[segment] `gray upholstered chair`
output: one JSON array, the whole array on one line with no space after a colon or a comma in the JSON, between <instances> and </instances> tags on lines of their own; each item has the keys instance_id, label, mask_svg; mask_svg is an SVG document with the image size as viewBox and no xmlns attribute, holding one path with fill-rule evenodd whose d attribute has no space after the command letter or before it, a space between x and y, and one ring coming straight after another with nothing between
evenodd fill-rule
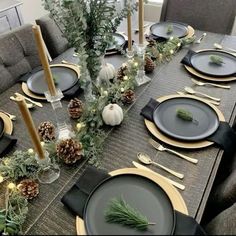
<instances>
[{"instance_id":1,"label":"gray upholstered chair","mask_svg":"<svg viewBox=\"0 0 236 236\"><path fill-rule=\"evenodd\" d=\"M68 49L68 41L62 35L62 33L60 29L53 19L48 16L50 15L46 15L34 21L40 26L43 38L50 55L52 59L56 58L58 56Z\"/></svg>"},{"instance_id":2,"label":"gray upholstered chair","mask_svg":"<svg viewBox=\"0 0 236 236\"><path fill-rule=\"evenodd\" d=\"M161 13L160 21L177 21L189 24L196 29L218 33L227 34L231 33L235 18L236 12L236 0L164 0Z\"/></svg>"},{"instance_id":3,"label":"gray upholstered chair","mask_svg":"<svg viewBox=\"0 0 236 236\"><path fill-rule=\"evenodd\" d=\"M16 29L0 35L0 93L4 91L10 87L15 84L19 77L29 72L40 65L40 61L38 55L38 53L34 37L32 30L32 25L28 24L17 28Z\"/></svg>"},{"instance_id":4,"label":"gray upholstered chair","mask_svg":"<svg viewBox=\"0 0 236 236\"><path fill-rule=\"evenodd\" d=\"M205 230L208 235L236 235L236 203L230 207L226 209L220 213L215 217L205 226L204 227Z\"/></svg>"}]
</instances>

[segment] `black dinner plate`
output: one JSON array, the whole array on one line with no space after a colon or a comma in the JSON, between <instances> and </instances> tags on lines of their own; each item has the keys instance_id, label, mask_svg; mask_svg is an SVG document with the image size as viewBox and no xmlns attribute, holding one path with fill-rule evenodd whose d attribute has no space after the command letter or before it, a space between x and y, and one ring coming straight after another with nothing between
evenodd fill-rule
<instances>
[{"instance_id":1,"label":"black dinner plate","mask_svg":"<svg viewBox=\"0 0 236 236\"><path fill-rule=\"evenodd\" d=\"M150 27L150 31L152 35L163 38L168 39L171 37L176 37L180 38L185 37L188 33L188 28L186 24L177 22L170 22L166 21L164 22L159 22L154 24ZM167 31L169 25L171 25L173 27L173 31L172 32L168 34Z\"/></svg>"},{"instance_id":2,"label":"black dinner plate","mask_svg":"<svg viewBox=\"0 0 236 236\"><path fill-rule=\"evenodd\" d=\"M148 235L152 234L167 235L173 234L175 226L175 213L171 202L168 196L165 192L159 185L147 178L142 176L131 174L124 174L111 177L107 179L95 188L95 189L90 195L86 203L84 211L84 217L86 232L90 235L140 235ZM148 227L147 231L142 231L118 224L106 222L104 213L108 206L111 199L122 197L129 205L137 210L146 217L151 222L155 222L156 224Z\"/></svg>"},{"instance_id":3,"label":"black dinner plate","mask_svg":"<svg viewBox=\"0 0 236 236\"><path fill-rule=\"evenodd\" d=\"M52 74L56 79L57 82L56 87L61 89L60 90L63 92L69 89L75 85L77 83L78 79L78 75L75 70L72 69L67 67L59 66L52 66L51 69ZM46 81L44 77L44 72L45 71L41 70L32 75L27 81L27 85L29 90L35 94L44 95L44 92L48 91L48 87Z\"/></svg>"},{"instance_id":4,"label":"black dinner plate","mask_svg":"<svg viewBox=\"0 0 236 236\"><path fill-rule=\"evenodd\" d=\"M205 50L207 51L196 52L198 53L192 55L190 60L193 68L203 74L210 75L208 76L225 77L230 76L236 73L236 57L226 52L214 50ZM216 64L211 62L210 57L211 55L218 56L220 56L223 60L224 64L223 62L220 66Z\"/></svg>"},{"instance_id":5,"label":"black dinner plate","mask_svg":"<svg viewBox=\"0 0 236 236\"><path fill-rule=\"evenodd\" d=\"M153 120L157 128L162 132L171 137L182 140L189 141L194 141L201 140L209 136L214 133L217 129L219 125L219 119L214 109L205 103L196 99L180 97L166 100L160 103L156 109L153 113ZM176 115L176 110L180 108L185 109L192 113L193 117L196 121L187 121L180 118Z\"/></svg>"},{"instance_id":6,"label":"black dinner plate","mask_svg":"<svg viewBox=\"0 0 236 236\"><path fill-rule=\"evenodd\" d=\"M115 42L115 44L113 43L108 47L106 51L108 52L112 51L116 51L117 49L117 47L122 47L120 46L124 45L125 41L126 41L124 36L121 34L117 33L113 33L113 38Z\"/></svg>"},{"instance_id":7,"label":"black dinner plate","mask_svg":"<svg viewBox=\"0 0 236 236\"><path fill-rule=\"evenodd\" d=\"M1 138L4 132L4 122L2 118L0 116L0 136Z\"/></svg>"}]
</instances>

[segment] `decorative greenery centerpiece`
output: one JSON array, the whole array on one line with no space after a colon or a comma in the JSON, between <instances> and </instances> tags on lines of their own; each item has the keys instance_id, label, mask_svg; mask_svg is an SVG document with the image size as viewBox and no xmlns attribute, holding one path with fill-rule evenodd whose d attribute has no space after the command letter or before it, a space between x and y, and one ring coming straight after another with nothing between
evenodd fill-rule
<instances>
[{"instance_id":1,"label":"decorative greenery centerpiece","mask_svg":"<svg viewBox=\"0 0 236 236\"><path fill-rule=\"evenodd\" d=\"M210 58L210 62L215 64L218 65L222 65L224 63L223 58L217 55L211 55Z\"/></svg>"},{"instance_id":2,"label":"decorative greenery centerpiece","mask_svg":"<svg viewBox=\"0 0 236 236\"><path fill-rule=\"evenodd\" d=\"M81 84L82 88L91 89L91 82L94 83L99 73L101 66L101 59L113 39L113 31L114 33L121 22L121 20L128 15L128 2L119 14L117 11L115 5L118 0L109 1L105 0L60 0L62 1L54 0L44 0L45 9L50 11L51 16L60 27L71 47L74 47L76 53L77 53L80 60L79 64L81 68ZM131 6L131 12L136 8L136 4Z\"/></svg>"},{"instance_id":3,"label":"decorative greenery centerpiece","mask_svg":"<svg viewBox=\"0 0 236 236\"><path fill-rule=\"evenodd\" d=\"M183 120L192 122L196 124L200 123L195 119L194 120L193 115L189 110L182 108L178 108L176 111L176 113L177 117L181 118Z\"/></svg>"},{"instance_id":4,"label":"decorative greenery centerpiece","mask_svg":"<svg viewBox=\"0 0 236 236\"><path fill-rule=\"evenodd\" d=\"M112 223L116 223L120 224L143 231L147 229L149 225L155 225L156 223L149 222L146 216L142 215L140 212L133 208L122 198L118 199L115 198L110 201L108 208L105 213L105 218L107 222Z\"/></svg>"}]
</instances>

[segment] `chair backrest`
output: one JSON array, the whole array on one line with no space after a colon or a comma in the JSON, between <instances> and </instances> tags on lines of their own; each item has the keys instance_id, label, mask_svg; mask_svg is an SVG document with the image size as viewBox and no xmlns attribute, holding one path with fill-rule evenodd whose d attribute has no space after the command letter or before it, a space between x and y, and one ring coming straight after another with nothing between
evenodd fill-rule
<instances>
[{"instance_id":1,"label":"chair backrest","mask_svg":"<svg viewBox=\"0 0 236 236\"><path fill-rule=\"evenodd\" d=\"M230 34L234 23L236 12L236 0L164 0L161 13L160 21L177 21L181 22L186 23L199 30L212 32L226 34Z\"/></svg>"},{"instance_id":2,"label":"chair backrest","mask_svg":"<svg viewBox=\"0 0 236 236\"><path fill-rule=\"evenodd\" d=\"M226 209L220 213L207 224L204 228L207 234L210 235L236 235L236 203L230 207Z\"/></svg>"},{"instance_id":3,"label":"chair backrest","mask_svg":"<svg viewBox=\"0 0 236 236\"><path fill-rule=\"evenodd\" d=\"M46 15L34 21L40 26L43 38L46 46L52 59L56 57L68 49L68 42L67 40L63 35L60 29L53 19L48 16L50 15Z\"/></svg>"},{"instance_id":4,"label":"chair backrest","mask_svg":"<svg viewBox=\"0 0 236 236\"><path fill-rule=\"evenodd\" d=\"M40 65L40 61L38 56L38 52L34 36L32 30L32 24L26 24L6 33L0 35L0 93L4 91L15 83L20 76L29 72L36 67Z\"/></svg>"}]
</instances>

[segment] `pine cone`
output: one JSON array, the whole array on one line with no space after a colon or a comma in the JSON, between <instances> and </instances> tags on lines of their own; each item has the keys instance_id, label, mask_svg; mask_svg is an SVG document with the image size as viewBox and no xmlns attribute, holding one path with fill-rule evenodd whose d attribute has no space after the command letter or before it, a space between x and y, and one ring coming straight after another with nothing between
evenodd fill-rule
<instances>
[{"instance_id":1,"label":"pine cone","mask_svg":"<svg viewBox=\"0 0 236 236\"><path fill-rule=\"evenodd\" d=\"M71 99L68 105L68 111L71 118L76 119L80 117L82 115L83 111L83 105L82 101L77 98L73 98L75 99Z\"/></svg>"},{"instance_id":2,"label":"pine cone","mask_svg":"<svg viewBox=\"0 0 236 236\"><path fill-rule=\"evenodd\" d=\"M32 199L36 197L39 193L39 185L35 180L29 179L24 179L26 180L22 180L19 184L19 187L18 188L23 196L27 198L28 199Z\"/></svg>"},{"instance_id":3,"label":"pine cone","mask_svg":"<svg viewBox=\"0 0 236 236\"><path fill-rule=\"evenodd\" d=\"M122 95L122 102L128 104L129 104L133 102L135 98L135 94L133 90L129 89L131 90L126 90Z\"/></svg>"},{"instance_id":4,"label":"pine cone","mask_svg":"<svg viewBox=\"0 0 236 236\"><path fill-rule=\"evenodd\" d=\"M46 121L41 123L40 124L38 127L38 133L41 141L50 141L55 139L55 127L50 121Z\"/></svg>"},{"instance_id":5,"label":"pine cone","mask_svg":"<svg viewBox=\"0 0 236 236\"><path fill-rule=\"evenodd\" d=\"M127 66L125 65L123 65L118 69L117 74L117 79L119 80L123 80L123 78L125 75L125 71L127 70Z\"/></svg>"},{"instance_id":6,"label":"pine cone","mask_svg":"<svg viewBox=\"0 0 236 236\"><path fill-rule=\"evenodd\" d=\"M152 59L148 56L146 56L145 59L145 72L148 73L152 72L155 68L155 64Z\"/></svg>"},{"instance_id":7,"label":"pine cone","mask_svg":"<svg viewBox=\"0 0 236 236\"><path fill-rule=\"evenodd\" d=\"M82 158L83 156L82 144L72 139L67 139L60 141L57 145L56 149L58 157L66 164L72 164L76 162Z\"/></svg>"}]
</instances>

